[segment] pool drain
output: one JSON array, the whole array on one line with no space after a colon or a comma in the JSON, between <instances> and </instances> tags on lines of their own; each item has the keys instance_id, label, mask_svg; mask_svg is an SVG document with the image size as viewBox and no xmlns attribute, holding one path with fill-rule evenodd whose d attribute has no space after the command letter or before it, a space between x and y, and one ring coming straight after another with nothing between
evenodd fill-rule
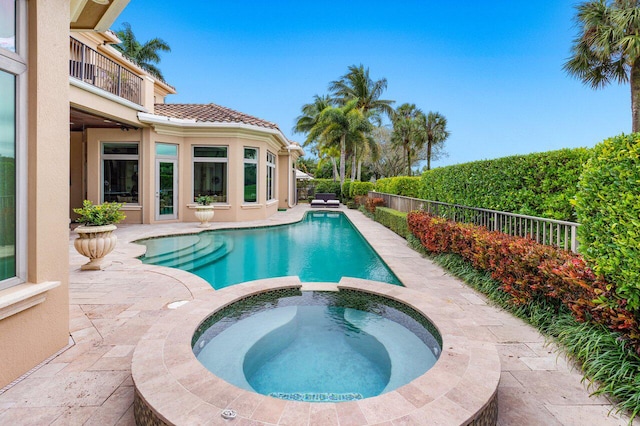
<instances>
[{"instance_id":1,"label":"pool drain","mask_svg":"<svg viewBox=\"0 0 640 426\"><path fill-rule=\"evenodd\" d=\"M221 414L222 418L227 419L235 419L237 415L236 411L231 409L226 409L221 412Z\"/></svg>"}]
</instances>

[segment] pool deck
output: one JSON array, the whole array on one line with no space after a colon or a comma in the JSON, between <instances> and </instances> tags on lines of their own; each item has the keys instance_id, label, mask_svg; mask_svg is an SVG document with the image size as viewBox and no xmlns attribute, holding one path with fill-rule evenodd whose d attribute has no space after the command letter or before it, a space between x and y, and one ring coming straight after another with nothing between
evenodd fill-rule
<instances>
[{"instance_id":1,"label":"pool deck","mask_svg":"<svg viewBox=\"0 0 640 426\"><path fill-rule=\"evenodd\" d=\"M174 223L158 225L120 225L116 233L119 239L118 246L109 257L114 263L104 271L80 271L80 266L87 261L73 249L74 234L70 232L70 329L72 346L35 370L0 395L0 425L133 425L134 386L131 376L131 362L136 345L158 320L173 312L166 306L172 302L197 298L200 292L209 293L213 291L203 280L189 273L140 263L135 257L143 253L144 247L129 242L145 237L202 231L193 223ZM410 249L405 240L357 211L343 209L357 228L407 287L424 293L436 293L447 300L446 309L451 312L451 321L474 338L496 344L501 361L501 376L498 391L498 425L626 425L629 419L609 412L612 406L605 397L590 397L580 373L533 328L501 309L488 304L485 297L447 274L439 267ZM288 424L346 425L357 424L358 413L349 413L344 404L328 404L321 412L302 411ZM212 223L212 229L283 224L298 221L309 208L307 204L279 213L266 220L241 223ZM437 423L425 418L424 425ZM409 424L404 421L383 424ZM445 420L436 424L451 424ZM249 424L235 421L229 424Z\"/></svg>"}]
</instances>

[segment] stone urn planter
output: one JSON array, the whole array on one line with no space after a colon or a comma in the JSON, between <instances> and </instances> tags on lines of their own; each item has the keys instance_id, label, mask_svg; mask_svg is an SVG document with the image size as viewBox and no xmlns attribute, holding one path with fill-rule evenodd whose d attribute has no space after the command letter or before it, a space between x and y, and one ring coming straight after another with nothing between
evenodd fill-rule
<instances>
[{"instance_id":1,"label":"stone urn planter","mask_svg":"<svg viewBox=\"0 0 640 426\"><path fill-rule=\"evenodd\" d=\"M102 270L111 264L111 261L105 261L104 257L112 251L116 247L117 238L113 231L118 228L114 224L99 226L80 226L74 230L78 234L78 238L74 242L75 249L82 255L89 258L89 262L81 266L81 270Z\"/></svg>"},{"instance_id":2,"label":"stone urn planter","mask_svg":"<svg viewBox=\"0 0 640 426\"><path fill-rule=\"evenodd\" d=\"M215 201L215 197L210 195L200 195L195 199L196 205L190 207L196 209L195 214L196 218L200 221L199 227L203 228L207 228L212 225L208 222L214 217L214 207L211 203Z\"/></svg>"},{"instance_id":3,"label":"stone urn planter","mask_svg":"<svg viewBox=\"0 0 640 426\"><path fill-rule=\"evenodd\" d=\"M89 262L81 266L81 270L102 270L111 264L111 262L105 262L104 257L110 253L116 246L117 238L113 231L118 228L114 225L126 217L120 210L123 204L117 203L110 203L106 202L101 205L94 205L90 200L84 200L82 208L77 208L73 211L79 215L77 222L83 224L75 229L78 236L74 243L75 249L82 255L89 258Z\"/></svg>"},{"instance_id":4,"label":"stone urn planter","mask_svg":"<svg viewBox=\"0 0 640 426\"><path fill-rule=\"evenodd\" d=\"M194 207L196 208L195 214L196 218L200 221L199 227L203 228L207 228L211 226L209 222L214 216L214 205L198 205Z\"/></svg>"}]
</instances>

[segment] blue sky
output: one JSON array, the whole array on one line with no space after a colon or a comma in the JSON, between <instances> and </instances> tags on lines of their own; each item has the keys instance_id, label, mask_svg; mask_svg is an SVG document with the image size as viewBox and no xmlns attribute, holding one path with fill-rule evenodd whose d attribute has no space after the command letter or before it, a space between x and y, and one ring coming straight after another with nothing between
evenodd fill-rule
<instances>
[{"instance_id":1,"label":"blue sky","mask_svg":"<svg viewBox=\"0 0 640 426\"><path fill-rule=\"evenodd\" d=\"M386 78L389 86L383 98L397 101L395 107L406 102L414 103L424 111L437 111L447 117L451 134L445 145L448 157L433 163L434 167L511 155L582 146L590 147L607 137L631 131L630 92L627 85L614 85L595 91L565 73L561 67L569 55L572 40L577 33L573 22L575 0L480 1L313 1L169 1L131 0L112 28L118 30L123 22L129 22L140 42L158 36L169 43L173 52L163 54L160 67L169 83L176 87L178 94L169 96L167 101L174 103L216 103L277 123L285 136L303 143L305 135L293 134L291 130L303 104L311 102L314 94L325 94L329 83L346 73L348 65L365 64L373 79Z\"/></svg>"}]
</instances>

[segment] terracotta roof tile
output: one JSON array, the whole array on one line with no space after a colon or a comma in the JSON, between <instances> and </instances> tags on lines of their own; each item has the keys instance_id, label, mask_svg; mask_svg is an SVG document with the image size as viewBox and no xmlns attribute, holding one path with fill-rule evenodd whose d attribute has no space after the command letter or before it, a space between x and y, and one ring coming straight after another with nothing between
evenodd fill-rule
<instances>
[{"instance_id":1,"label":"terracotta roof tile","mask_svg":"<svg viewBox=\"0 0 640 426\"><path fill-rule=\"evenodd\" d=\"M154 114L174 118L195 120L196 122L235 123L241 123L279 130L278 126L274 123L224 107L211 103L209 104L155 104L154 109Z\"/></svg>"}]
</instances>

